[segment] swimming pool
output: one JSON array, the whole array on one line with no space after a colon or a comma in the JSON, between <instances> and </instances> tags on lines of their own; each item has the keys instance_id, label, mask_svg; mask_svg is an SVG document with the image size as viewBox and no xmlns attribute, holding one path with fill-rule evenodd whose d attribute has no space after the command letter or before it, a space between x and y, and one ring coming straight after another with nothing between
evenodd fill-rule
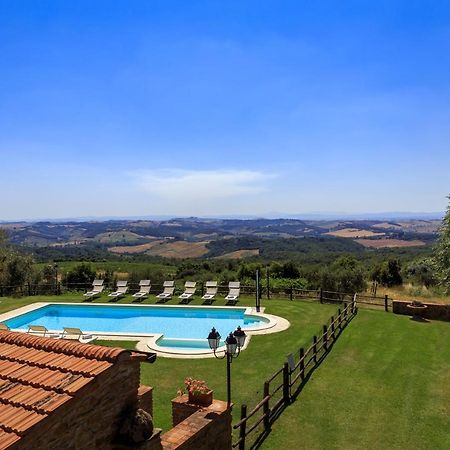
<instances>
[{"instance_id":1,"label":"swimming pool","mask_svg":"<svg viewBox=\"0 0 450 450\"><path fill-rule=\"evenodd\" d=\"M267 318L262 314L255 314L251 308L237 307L150 305L69 304L59 304L38 304L32 309L26 312L17 311L15 316L3 320L11 329L27 331L29 325L42 325L54 332L62 331L63 327L78 327L84 332L102 336L134 336L138 337L153 336L154 350L172 353L202 353L209 352L207 337L212 327L216 328L224 339L239 326L247 332L270 328L274 325L273 320Z\"/></svg>"}]
</instances>

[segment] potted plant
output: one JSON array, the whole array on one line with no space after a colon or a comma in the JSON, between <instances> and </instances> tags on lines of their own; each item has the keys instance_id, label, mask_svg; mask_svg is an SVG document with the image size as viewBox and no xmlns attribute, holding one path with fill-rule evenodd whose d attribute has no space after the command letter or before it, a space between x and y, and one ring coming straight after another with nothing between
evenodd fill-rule
<instances>
[{"instance_id":1,"label":"potted plant","mask_svg":"<svg viewBox=\"0 0 450 450\"><path fill-rule=\"evenodd\" d=\"M413 300L410 304L407 305L408 309L410 309L412 313L412 318L418 320L422 319L423 318L423 314L427 307L427 305L426 305L421 302L417 300Z\"/></svg>"},{"instance_id":2,"label":"potted plant","mask_svg":"<svg viewBox=\"0 0 450 450\"><path fill-rule=\"evenodd\" d=\"M184 382L188 395L189 402L197 405L204 406L208 406L212 404L213 400L213 391L208 387L206 382L202 380L199 380L187 377Z\"/></svg>"}]
</instances>

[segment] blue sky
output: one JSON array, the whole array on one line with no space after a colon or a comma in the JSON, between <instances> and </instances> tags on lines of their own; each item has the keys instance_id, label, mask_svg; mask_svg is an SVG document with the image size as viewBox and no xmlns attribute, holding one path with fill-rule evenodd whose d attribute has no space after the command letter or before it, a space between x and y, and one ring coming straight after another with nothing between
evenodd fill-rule
<instances>
[{"instance_id":1,"label":"blue sky","mask_svg":"<svg viewBox=\"0 0 450 450\"><path fill-rule=\"evenodd\" d=\"M444 210L450 190L450 7L449 1L263 1L139 1L40 1L0 0L0 191L0 219L157 215L263 215L269 213L423 211Z\"/></svg>"}]
</instances>

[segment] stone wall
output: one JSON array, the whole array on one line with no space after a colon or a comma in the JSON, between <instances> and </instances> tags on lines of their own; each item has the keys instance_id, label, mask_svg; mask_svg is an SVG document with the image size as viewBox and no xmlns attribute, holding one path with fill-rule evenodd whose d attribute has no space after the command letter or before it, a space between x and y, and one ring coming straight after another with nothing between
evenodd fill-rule
<instances>
[{"instance_id":1,"label":"stone wall","mask_svg":"<svg viewBox=\"0 0 450 450\"><path fill-rule=\"evenodd\" d=\"M423 312L422 316L427 319L441 320L450 321L450 304L440 304L424 302L422 303L428 306ZM406 306L412 302L408 301L394 300L392 308L393 312L397 314L410 315L411 317L412 313L411 310Z\"/></svg>"},{"instance_id":2,"label":"stone wall","mask_svg":"<svg viewBox=\"0 0 450 450\"><path fill-rule=\"evenodd\" d=\"M162 445L164 450L231 450L231 408L227 408L227 403L216 399L209 407L201 407L187 403L189 398L185 395L178 397L172 401L174 427L170 430L161 436ZM180 421L185 415L187 417Z\"/></svg>"},{"instance_id":3,"label":"stone wall","mask_svg":"<svg viewBox=\"0 0 450 450\"><path fill-rule=\"evenodd\" d=\"M98 376L90 383L78 391L75 397L69 402L61 406L45 420L35 426L32 433L26 435L10 448L24 450L35 449L44 450L63 449L67 450L76 449L111 449L117 435L125 410L136 408L138 400L137 393L139 387L140 365L139 361L129 361L115 364Z\"/></svg>"},{"instance_id":4,"label":"stone wall","mask_svg":"<svg viewBox=\"0 0 450 450\"><path fill-rule=\"evenodd\" d=\"M179 396L172 400L172 426L175 427L180 423L199 410L199 406L188 402L188 397L185 393L185 395Z\"/></svg>"}]
</instances>

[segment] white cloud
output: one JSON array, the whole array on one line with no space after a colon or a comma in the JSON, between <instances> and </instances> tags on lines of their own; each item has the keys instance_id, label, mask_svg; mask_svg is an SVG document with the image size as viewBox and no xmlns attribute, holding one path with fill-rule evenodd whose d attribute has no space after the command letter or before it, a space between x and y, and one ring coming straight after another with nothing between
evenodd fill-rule
<instances>
[{"instance_id":1,"label":"white cloud","mask_svg":"<svg viewBox=\"0 0 450 450\"><path fill-rule=\"evenodd\" d=\"M257 171L241 170L188 170L166 169L153 171L147 170L134 172L129 174L134 178L138 188L145 192L149 193L169 202L186 202L190 203L198 201L206 202L228 198L259 194L266 190L265 181L274 177Z\"/></svg>"}]
</instances>

